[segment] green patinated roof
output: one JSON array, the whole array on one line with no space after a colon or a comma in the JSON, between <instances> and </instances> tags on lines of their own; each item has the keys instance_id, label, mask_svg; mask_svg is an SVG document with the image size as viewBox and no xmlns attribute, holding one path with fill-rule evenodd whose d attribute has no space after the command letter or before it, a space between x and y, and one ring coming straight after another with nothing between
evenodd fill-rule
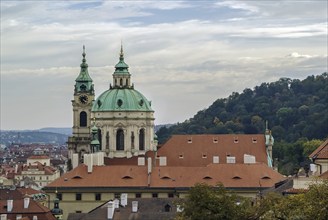
<instances>
[{"instance_id":1,"label":"green patinated roof","mask_svg":"<svg viewBox=\"0 0 328 220\"><path fill-rule=\"evenodd\" d=\"M76 86L75 84L76 92L87 91L94 91L92 83L93 82L88 72L88 65L86 62L85 55L86 57L85 48L83 45L83 51L82 55L83 57L81 65L80 64L81 69L79 74L75 81L76 81Z\"/></svg>"},{"instance_id":2,"label":"green patinated roof","mask_svg":"<svg viewBox=\"0 0 328 220\"><path fill-rule=\"evenodd\" d=\"M121 48L119 61L115 66L115 70L114 75L121 74L126 74L130 75L130 74L128 70L129 66L125 63L124 58L123 47L121 44Z\"/></svg>"},{"instance_id":3,"label":"green patinated roof","mask_svg":"<svg viewBox=\"0 0 328 220\"><path fill-rule=\"evenodd\" d=\"M151 103L139 92L138 91L131 88L119 89L113 88L115 89L110 89L102 93L96 100L93 105L92 110L93 112L114 111L153 111L151 108Z\"/></svg>"}]
</instances>

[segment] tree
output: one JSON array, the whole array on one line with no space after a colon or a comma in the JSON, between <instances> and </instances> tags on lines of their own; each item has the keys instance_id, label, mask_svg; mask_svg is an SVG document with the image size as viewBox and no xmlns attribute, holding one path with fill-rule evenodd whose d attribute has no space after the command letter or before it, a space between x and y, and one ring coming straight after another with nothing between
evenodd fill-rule
<instances>
[{"instance_id":1,"label":"tree","mask_svg":"<svg viewBox=\"0 0 328 220\"><path fill-rule=\"evenodd\" d=\"M309 157L309 155L323 143L323 141L316 139L312 139L314 140L307 141L302 144L303 146L303 153L304 157Z\"/></svg>"},{"instance_id":2,"label":"tree","mask_svg":"<svg viewBox=\"0 0 328 220\"><path fill-rule=\"evenodd\" d=\"M177 219L192 220L213 220L220 219L224 220L245 219L245 215L247 215L246 207L250 207L250 201L247 199L236 195L227 191L222 184L217 185L216 187L210 186L204 183L200 183L192 187L189 192L187 198L179 203L180 206L184 211L178 215Z\"/></svg>"}]
</instances>

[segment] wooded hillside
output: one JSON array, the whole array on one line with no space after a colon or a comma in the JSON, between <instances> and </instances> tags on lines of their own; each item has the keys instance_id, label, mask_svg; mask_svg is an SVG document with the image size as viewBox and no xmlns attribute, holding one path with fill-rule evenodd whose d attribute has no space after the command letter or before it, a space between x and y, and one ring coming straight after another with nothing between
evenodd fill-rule
<instances>
[{"instance_id":1,"label":"wooded hillside","mask_svg":"<svg viewBox=\"0 0 328 220\"><path fill-rule=\"evenodd\" d=\"M324 73L316 76L309 76L303 80L286 78L282 78L275 82L269 83L263 83L253 89L246 88L242 93L233 92L228 98L217 99L209 108L200 111L192 118L182 123L179 123L168 128L162 127L157 133L160 143L164 142L173 134L221 134L236 133L255 134L264 133L265 129L265 121L268 121L269 129L271 129L276 142L276 148L273 149L274 156L280 160L280 166L285 156L284 150L289 151L290 154L297 154L292 165L285 173L289 173L301 162L305 159L302 146L297 150L301 152L292 152L295 150L285 149L281 149L290 144L299 144L303 145L307 140L317 139L322 140L328 137L328 74ZM287 158L286 163L290 163Z\"/></svg>"}]
</instances>

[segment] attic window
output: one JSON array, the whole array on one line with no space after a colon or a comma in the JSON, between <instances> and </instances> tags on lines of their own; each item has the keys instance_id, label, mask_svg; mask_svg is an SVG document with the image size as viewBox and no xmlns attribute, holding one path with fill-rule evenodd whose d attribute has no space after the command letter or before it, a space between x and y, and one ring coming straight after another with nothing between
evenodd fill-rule
<instances>
[{"instance_id":1,"label":"attic window","mask_svg":"<svg viewBox=\"0 0 328 220\"><path fill-rule=\"evenodd\" d=\"M260 179L272 179L268 176L264 176Z\"/></svg>"},{"instance_id":2,"label":"attic window","mask_svg":"<svg viewBox=\"0 0 328 220\"><path fill-rule=\"evenodd\" d=\"M167 176L163 176L163 177L160 178L162 179L171 179L171 178Z\"/></svg>"},{"instance_id":3,"label":"attic window","mask_svg":"<svg viewBox=\"0 0 328 220\"><path fill-rule=\"evenodd\" d=\"M257 143L257 139L256 138L252 138L252 143Z\"/></svg>"},{"instance_id":4,"label":"attic window","mask_svg":"<svg viewBox=\"0 0 328 220\"><path fill-rule=\"evenodd\" d=\"M205 158L203 159L207 158L207 154L205 153L203 153L202 156L202 158Z\"/></svg>"},{"instance_id":5,"label":"attic window","mask_svg":"<svg viewBox=\"0 0 328 220\"><path fill-rule=\"evenodd\" d=\"M183 159L184 157L184 155L183 154L179 154L179 159Z\"/></svg>"},{"instance_id":6,"label":"attic window","mask_svg":"<svg viewBox=\"0 0 328 220\"><path fill-rule=\"evenodd\" d=\"M234 143L238 143L239 142L237 137L234 138Z\"/></svg>"},{"instance_id":7,"label":"attic window","mask_svg":"<svg viewBox=\"0 0 328 220\"><path fill-rule=\"evenodd\" d=\"M72 178L73 179L82 179L82 177L77 175Z\"/></svg>"},{"instance_id":8,"label":"attic window","mask_svg":"<svg viewBox=\"0 0 328 220\"><path fill-rule=\"evenodd\" d=\"M134 179L130 176L126 175L127 176L123 176L122 179Z\"/></svg>"},{"instance_id":9,"label":"attic window","mask_svg":"<svg viewBox=\"0 0 328 220\"><path fill-rule=\"evenodd\" d=\"M213 178L209 176L207 176L203 177L204 180L208 180L213 179Z\"/></svg>"},{"instance_id":10,"label":"attic window","mask_svg":"<svg viewBox=\"0 0 328 220\"><path fill-rule=\"evenodd\" d=\"M189 137L187 142L190 143L192 143L192 137Z\"/></svg>"},{"instance_id":11,"label":"attic window","mask_svg":"<svg viewBox=\"0 0 328 220\"><path fill-rule=\"evenodd\" d=\"M243 179L239 176L235 176L231 179Z\"/></svg>"},{"instance_id":12,"label":"attic window","mask_svg":"<svg viewBox=\"0 0 328 220\"><path fill-rule=\"evenodd\" d=\"M218 143L218 138L216 137L214 138L213 139L213 143Z\"/></svg>"}]
</instances>

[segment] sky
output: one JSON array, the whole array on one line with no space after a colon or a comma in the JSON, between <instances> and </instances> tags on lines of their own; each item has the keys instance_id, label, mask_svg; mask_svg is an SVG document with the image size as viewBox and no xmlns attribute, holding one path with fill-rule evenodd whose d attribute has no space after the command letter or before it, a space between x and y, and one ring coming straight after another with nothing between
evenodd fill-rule
<instances>
[{"instance_id":1,"label":"sky","mask_svg":"<svg viewBox=\"0 0 328 220\"><path fill-rule=\"evenodd\" d=\"M90 75L94 81L96 97L109 88L115 65L118 61L121 41L124 47L125 61L129 66L135 88L152 101L152 107L155 112L155 124L161 124L182 122L209 106L219 98L226 98L233 92L241 92L246 88L252 88L264 82L272 82L284 77L295 79L303 79L310 75L318 75L327 71L327 0L245 1L81 1L15 1L1 0L1 89L0 130L37 129L45 127L72 127L72 101L75 79L79 75L83 44L86 48L86 56Z\"/></svg>"}]
</instances>

